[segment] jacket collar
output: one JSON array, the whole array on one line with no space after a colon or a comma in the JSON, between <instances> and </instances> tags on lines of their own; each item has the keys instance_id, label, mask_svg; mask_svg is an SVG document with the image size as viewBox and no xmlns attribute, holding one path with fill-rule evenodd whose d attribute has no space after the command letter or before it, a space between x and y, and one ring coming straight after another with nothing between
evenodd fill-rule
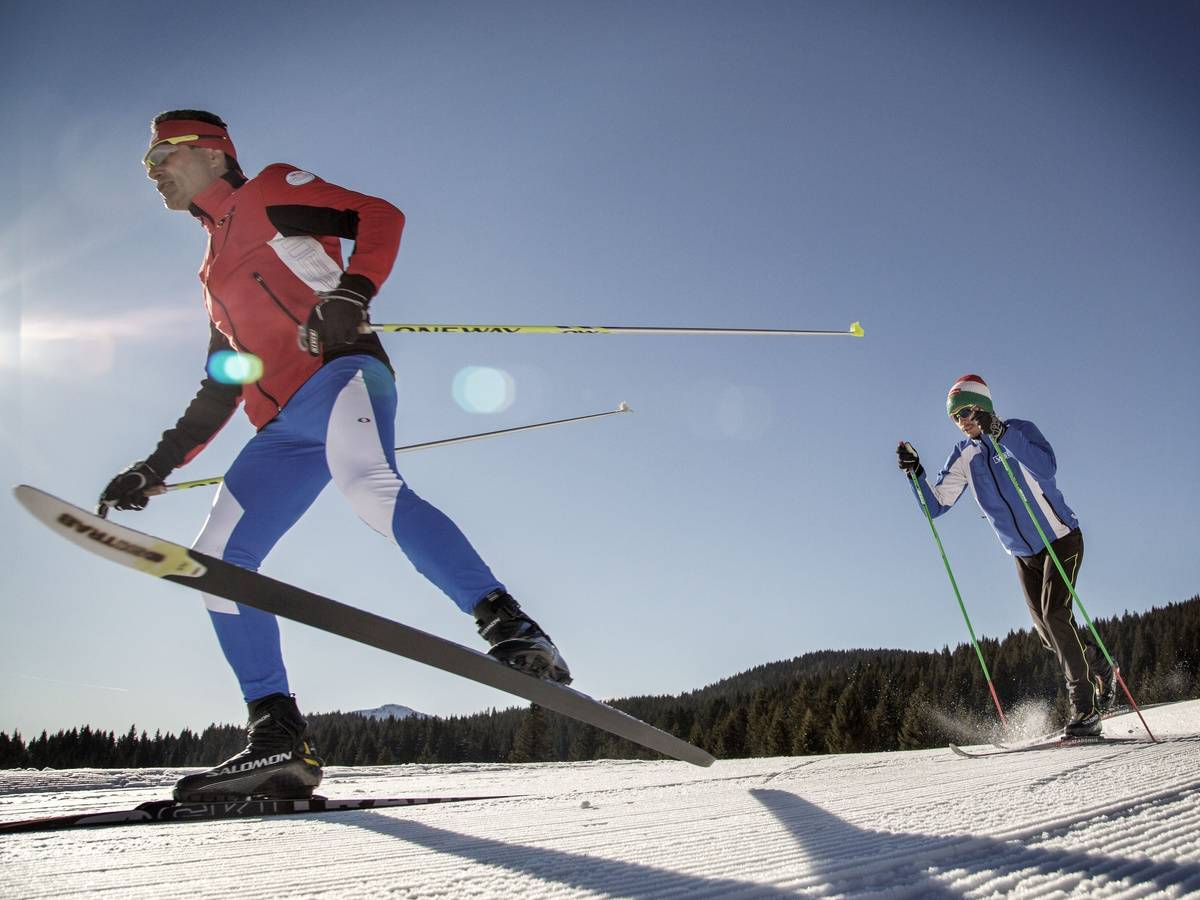
<instances>
[{"instance_id":1,"label":"jacket collar","mask_svg":"<svg viewBox=\"0 0 1200 900\"><path fill-rule=\"evenodd\" d=\"M215 227L216 217L233 194L248 181L241 172L230 170L195 195L188 209L209 232Z\"/></svg>"}]
</instances>

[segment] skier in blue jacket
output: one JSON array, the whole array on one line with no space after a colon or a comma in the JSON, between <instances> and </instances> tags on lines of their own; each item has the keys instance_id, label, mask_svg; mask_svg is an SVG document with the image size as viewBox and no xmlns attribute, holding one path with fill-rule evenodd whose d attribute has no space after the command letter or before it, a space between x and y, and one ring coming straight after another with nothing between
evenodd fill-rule
<instances>
[{"instance_id":1,"label":"skier in blue jacket","mask_svg":"<svg viewBox=\"0 0 1200 900\"><path fill-rule=\"evenodd\" d=\"M951 509L969 485L1006 551L1013 556L1035 629L1045 646L1056 654L1064 675L1073 714L1064 730L1069 736L1092 736L1101 734L1101 715L1115 700L1115 674L1088 631L1080 631L1073 617L1071 592L1055 566L988 436L1000 446L1046 536L1072 583L1076 582L1083 554L1083 537L1077 520L1056 484L1057 463L1052 447L1034 423L1017 419L1002 420L995 415L989 387L978 374L961 376L951 388L947 401L947 413L967 438L957 443L931 486L915 449L907 440L897 444L898 466L906 473L917 473L917 483L934 518Z\"/></svg>"}]
</instances>

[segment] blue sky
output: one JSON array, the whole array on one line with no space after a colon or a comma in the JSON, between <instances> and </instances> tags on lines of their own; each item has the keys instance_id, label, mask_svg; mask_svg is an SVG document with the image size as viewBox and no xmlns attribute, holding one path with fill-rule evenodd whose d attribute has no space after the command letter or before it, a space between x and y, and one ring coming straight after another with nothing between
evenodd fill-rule
<instances>
[{"instance_id":1,"label":"blue sky","mask_svg":"<svg viewBox=\"0 0 1200 900\"><path fill-rule=\"evenodd\" d=\"M1093 617L1185 599L1198 591L1196 417L1200 207L1200 18L1189 4L614 3L222 4L166 11L158 4L23 4L7 13L2 98L10 162L0 239L3 322L0 460L9 477L88 505L115 471L148 453L195 393L208 331L196 279L205 237L190 216L165 211L140 166L151 116L164 108L207 107L226 119L249 172L281 160L397 204L409 218L397 265L373 307L375 320L842 329L861 320L866 338L388 336L400 390L398 438L407 443L614 408L627 400L634 414L400 457L407 481L457 521L510 589L556 638L584 690L600 697L687 691L755 665L826 647L940 648L966 635L930 533L894 462L894 443L907 437L935 469L957 439L943 401L957 375L977 371L990 382L999 415L1033 419L1057 449L1061 488L1082 522L1088 548L1079 590ZM80 554L36 524L5 493L0 511L10 548L0 601L0 730L97 726L177 729L245 715L198 596ZM329 490L268 559L262 571L475 647L473 626ZM505 695L285 622L285 655L301 706L318 712L395 702L442 715L511 704ZM938 524L977 631L994 636L1029 624L1012 565L969 497ZM201 489L161 498L119 522L184 543L195 537L212 497ZM512 404L497 414L469 413L451 395L455 376L470 365L499 369L512 377ZM252 432L240 417L178 479L221 473Z\"/></svg>"}]
</instances>

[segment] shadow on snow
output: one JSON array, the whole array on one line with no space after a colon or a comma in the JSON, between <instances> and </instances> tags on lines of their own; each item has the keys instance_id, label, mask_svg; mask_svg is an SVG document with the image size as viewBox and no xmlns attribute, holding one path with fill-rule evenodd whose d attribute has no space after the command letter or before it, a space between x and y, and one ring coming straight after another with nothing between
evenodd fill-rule
<instances>
[{"instance_id":1,"label":"shadow on snow","mask_svg":"<svg viewBox=\"0 0 1200 900\"><path fill-rule=\"evenodd\" d=\"M1200 889L1200 864L1105 855L1084 851L1023 846L1019 841L969 835L947 836L879 831L857 827L791 792L760 788L749 791L798 844L795 873L785 875L789 888L725 877L707 877L649 865L528 846L433 827L411 819L394 819L367 813L333 820L474 862L570 887L617 897L646 897L672 894L729 898L795 896L795 891L823 887L822 893L881 893L892 896L957 897L975 881L996 889L996 880L1012 879L998 890L1015 889L1033 878L1072 875L1087 879L1102 875L1111 881L1185 890ZM1121 810L1103 814L1112 823L1133 819L1144 809L1181 801L1182 794L1132 801ZM1074 823L1040 831L1038 841L1069 836ZM952 870L957 889L946 884ZM781 880L778 867L771 877Z\"/></svg>"}]
</instances>

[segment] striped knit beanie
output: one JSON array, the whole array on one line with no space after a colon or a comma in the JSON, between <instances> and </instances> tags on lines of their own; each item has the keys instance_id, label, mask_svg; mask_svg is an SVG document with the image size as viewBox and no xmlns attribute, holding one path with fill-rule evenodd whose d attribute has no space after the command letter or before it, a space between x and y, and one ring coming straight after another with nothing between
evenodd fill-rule
<instances>
[{"instance_id":1,"label":"striped knit beanie","mask_svg":"<svg viewBox=\"0 0 1200 900\"><path fill-rule=\"evenodd\" d=\"M990 391L982 377L976 374L965 374L957 379L950 389L947 400L947 412L952 418L956 412L968 406L978 407L994 413Z\"/></svg>"}]
</instances>

